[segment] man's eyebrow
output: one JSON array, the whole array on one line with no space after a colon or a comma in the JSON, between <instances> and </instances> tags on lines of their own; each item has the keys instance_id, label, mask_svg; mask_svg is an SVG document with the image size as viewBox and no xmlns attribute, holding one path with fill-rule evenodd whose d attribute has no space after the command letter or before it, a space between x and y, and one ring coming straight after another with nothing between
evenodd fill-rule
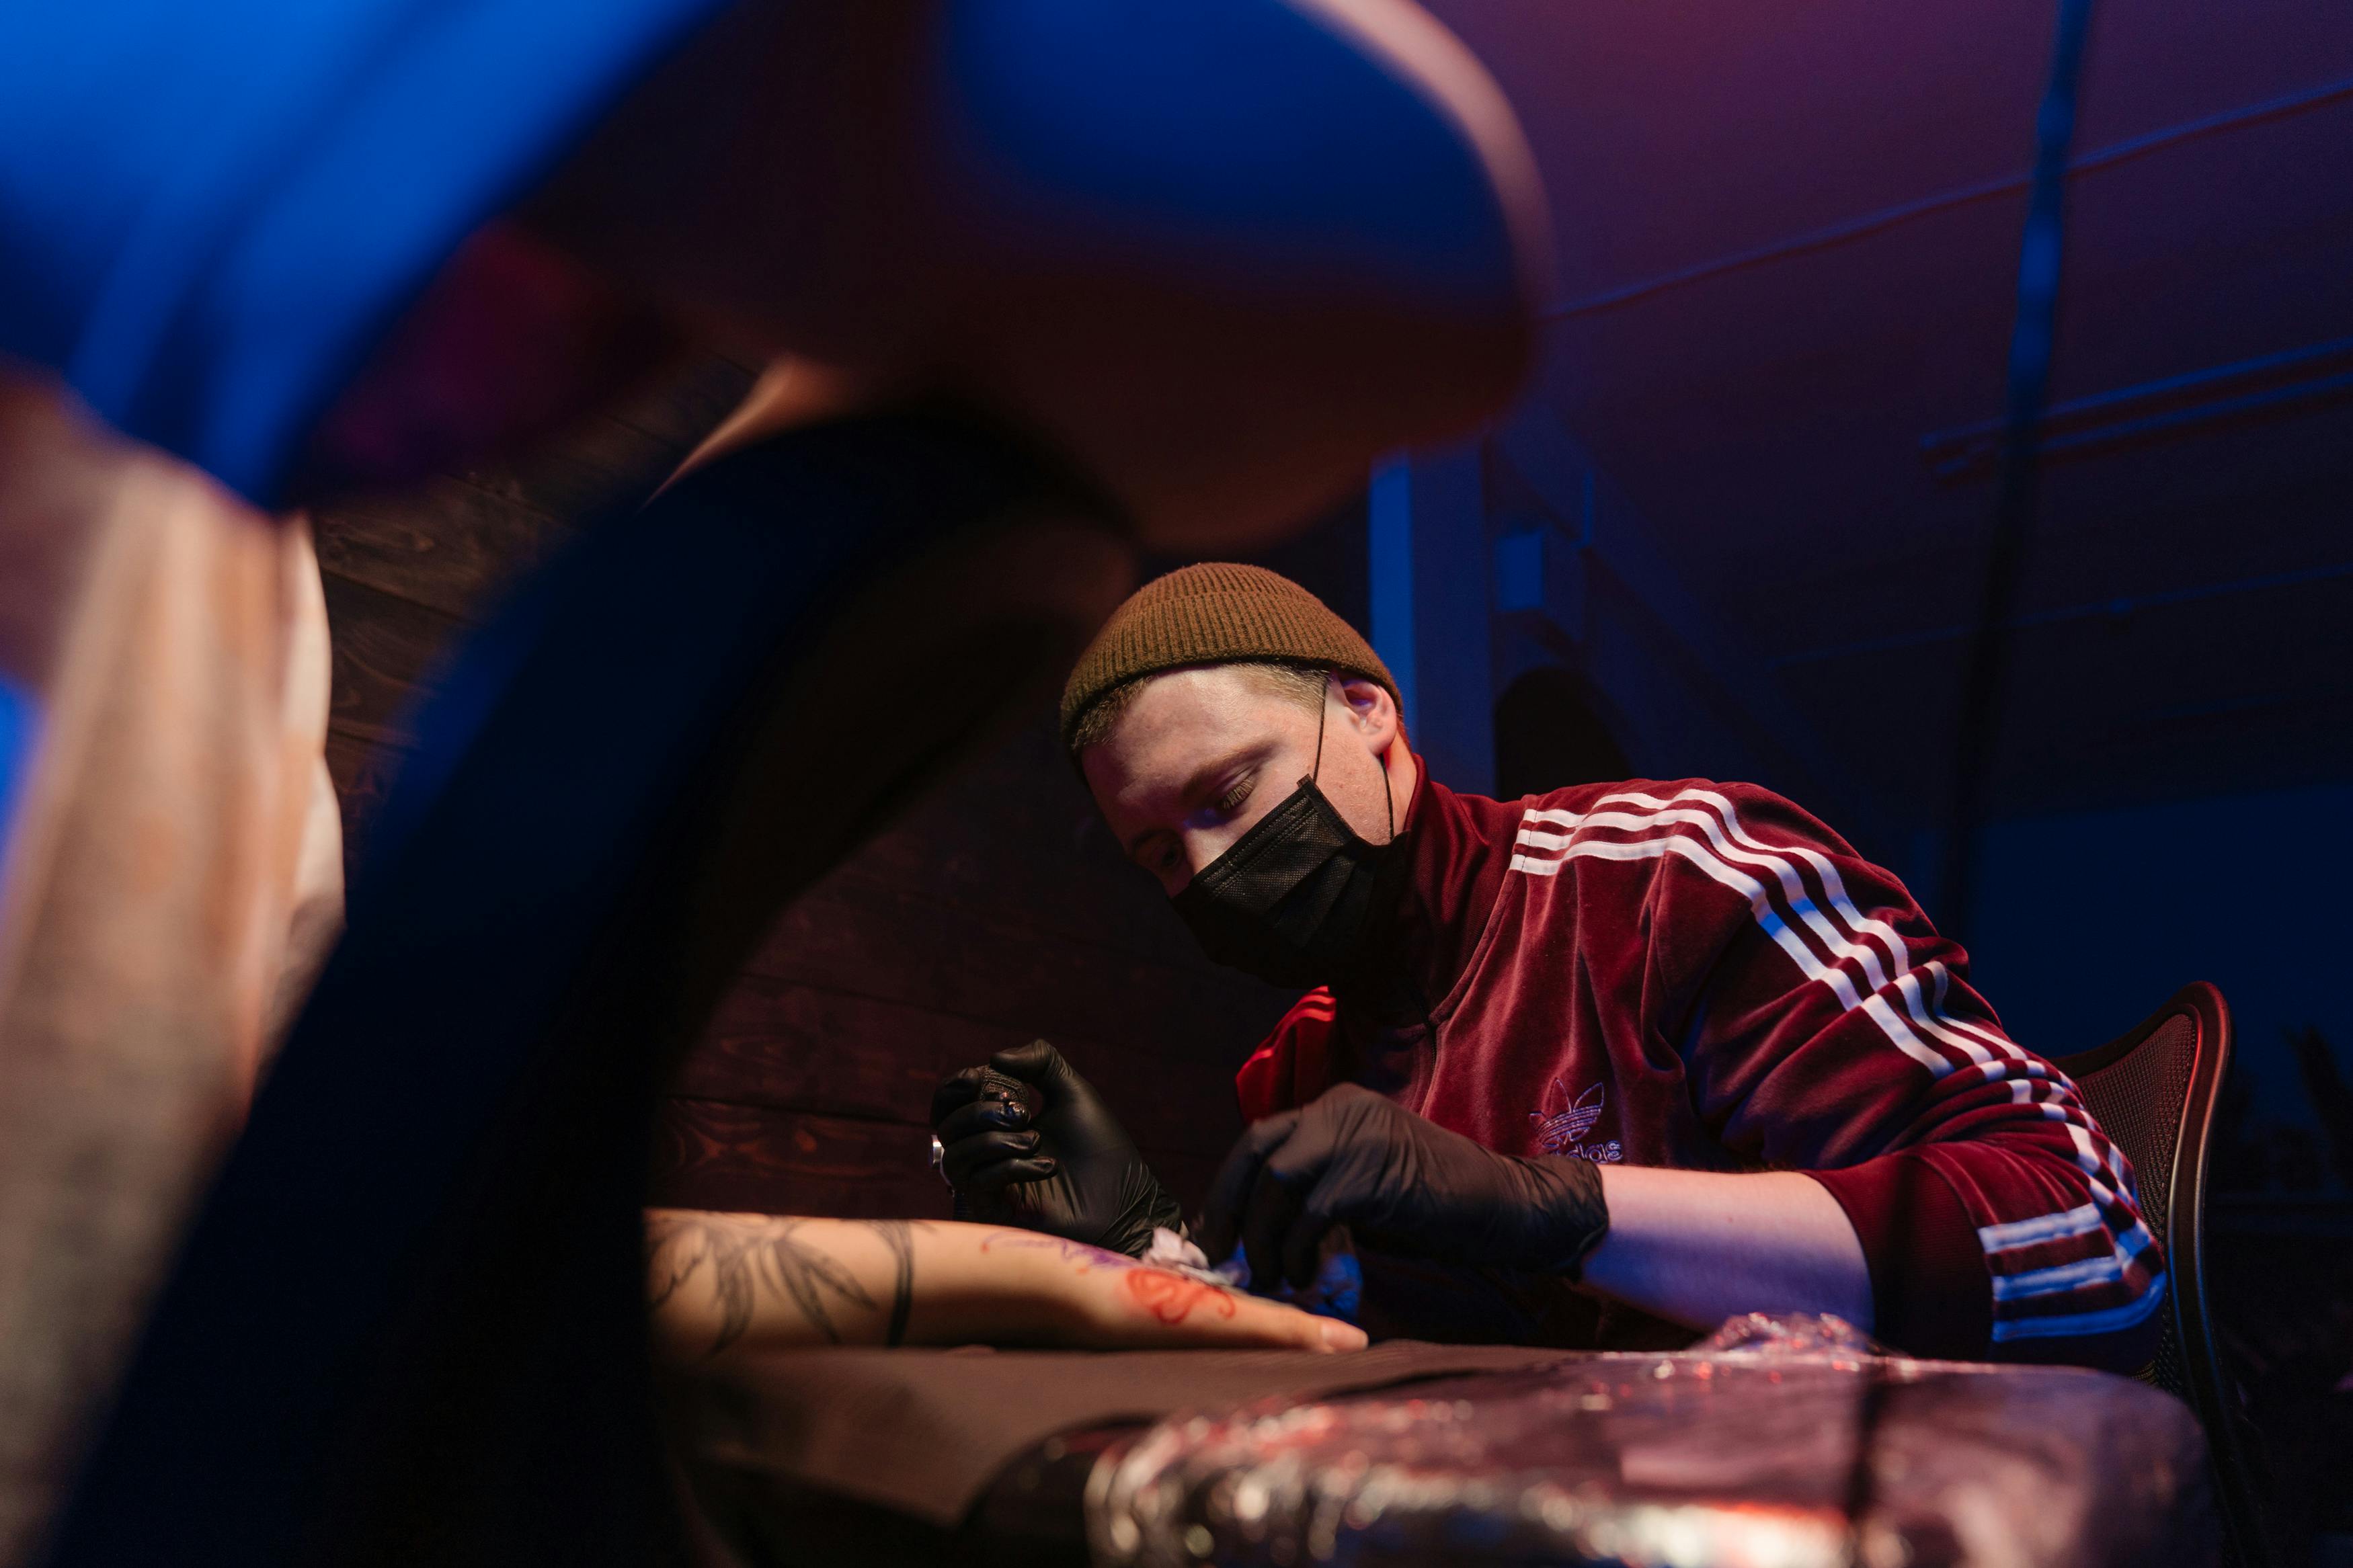
<instances>
[{"instance_id":1,"label":"man's eyebrow","mask_svg":"<svg viewBox=\"0 0 2353 1568\"><path fill-rule=\"evenodd\" d=\"M1179 791L1178 798L1188 811L1214 788L1221 775L1250 758L1256 748L1246 744L1198 766ZM1144 845L1155 837L1169 834L1166 828L1155 826L1144 829L1130 838L1126 847L1130 858L1136 858Z\"/></svg>"}]
</instances>

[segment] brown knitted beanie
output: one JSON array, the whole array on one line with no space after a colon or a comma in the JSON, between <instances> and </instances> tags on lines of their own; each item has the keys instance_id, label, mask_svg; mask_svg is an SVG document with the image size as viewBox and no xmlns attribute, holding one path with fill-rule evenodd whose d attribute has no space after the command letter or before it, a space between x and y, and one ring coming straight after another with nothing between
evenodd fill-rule
<instances>
[{"instance_id":1,"label":"brown knitted beanie","mask_svg":"<svg viewBox=\"0 0 2353 1568\"><path fill-rule=\"evenodd\" d=\"M1308 590L1267 569L1238 563L1205 563L1180 568L1143 585L1115 611L1077 662L1061 698L1060 731L1066 746L1085 710L1112 690L1142 676L1181 666L1246 661L1272 661L1324 668L1377 681L1401 703L1393 677L1365 638Z\"/></svg>"}]
</instances>

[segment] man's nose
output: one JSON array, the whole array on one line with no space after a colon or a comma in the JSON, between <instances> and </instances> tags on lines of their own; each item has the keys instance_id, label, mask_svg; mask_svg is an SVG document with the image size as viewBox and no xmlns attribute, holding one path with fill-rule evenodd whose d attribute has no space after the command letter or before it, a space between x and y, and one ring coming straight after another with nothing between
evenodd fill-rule
<instances>
[{"instance_id":1,"label":"man's nose","mask_svg":"<svg viewBox=\"0 0 2353 1568\"><path fill-rule=\"evenodd\" d=\"M1182 872L1183 881L1176 890L1225 853L1241 834L1234 825L1229 824L1212 828L1189 829L1182 837L1185 863Z\"/></svg>"}]
</instances>

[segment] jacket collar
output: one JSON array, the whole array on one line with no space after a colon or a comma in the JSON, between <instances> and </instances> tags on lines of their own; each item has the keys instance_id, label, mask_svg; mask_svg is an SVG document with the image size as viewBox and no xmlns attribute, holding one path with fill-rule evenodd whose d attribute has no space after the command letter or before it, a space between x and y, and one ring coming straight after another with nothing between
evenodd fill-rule
<instances>
[{"instance_id":1,"label":"jacket collar","mask_svg":"<svg viewBox=\"0 0 2353 1568\"><path fill-rule=\"evenodd\" d=\"M1426 761L1416 753L1418 784L1399 827L1398 846L1408 863L1383 942L1360 980L1338 983L1333 987L1344 1011L1372 1024L1388 1026L1427 1023L1451 996L1480 942L1512 856L1522 805L1455 792L1431 779Z\"/></svg>"}]
</instances>

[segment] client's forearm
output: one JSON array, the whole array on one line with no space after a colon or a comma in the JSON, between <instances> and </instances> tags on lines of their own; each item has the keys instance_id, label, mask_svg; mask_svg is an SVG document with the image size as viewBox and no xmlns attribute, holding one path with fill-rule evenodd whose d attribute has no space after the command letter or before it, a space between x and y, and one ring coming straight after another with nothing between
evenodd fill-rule
<instances>
[{"instance_id":1,"label":"client's forearm","mask_svg":"<svg viewBox=\"0 0 2353 1568\"><path fill-rule=\"evenodd\" d=\"M727 1352L831 1344L1065 1344L1104 1348L1206 1343L1348 1350L1364 1342L1356 1331L1112 1254L1024 1231L946 1222L844 1220L658 1208L646 1213L649 1299L657 1343L671 1360L693 1360Z\"/></svg>"},{"instance_id":2,"label":"client's forearm","mask_svg":"<svg viewBox=\"0 0 2353 1568\"><path fill-rule=\"evenodd\" d=\"M904 1221L851 1221L684 1210L649 1210L645 1216L650 1307L658 1339L666 1350L682 1356L716 1353L740 1344L754 1348L806 1343L882 1343L912 1326L918 1252L930 1254L927 1223ZM939 1273L939 1258L926 1256L926 1280Z\"/></svg>"},{"instance_id":3,"label":"client's forearm","mask_svg":"<svg viewBox=\"0 0 2353 1568\"><path fill-rule=\"evenodd\" d=\"M1588 1287L1662 1317L1697 1328L1711 1328L1730 1315L1754 1310L1832 1312L1867 1331L1873 1327L1873 1298L1866 1260L1844 1211L1821 1185L1795 1172L1741 1174L1606 1164L1599 1167L1609 1215L1609 1231L1584 1260L1583 1279Z\"/></svg>"}]
</instances>

